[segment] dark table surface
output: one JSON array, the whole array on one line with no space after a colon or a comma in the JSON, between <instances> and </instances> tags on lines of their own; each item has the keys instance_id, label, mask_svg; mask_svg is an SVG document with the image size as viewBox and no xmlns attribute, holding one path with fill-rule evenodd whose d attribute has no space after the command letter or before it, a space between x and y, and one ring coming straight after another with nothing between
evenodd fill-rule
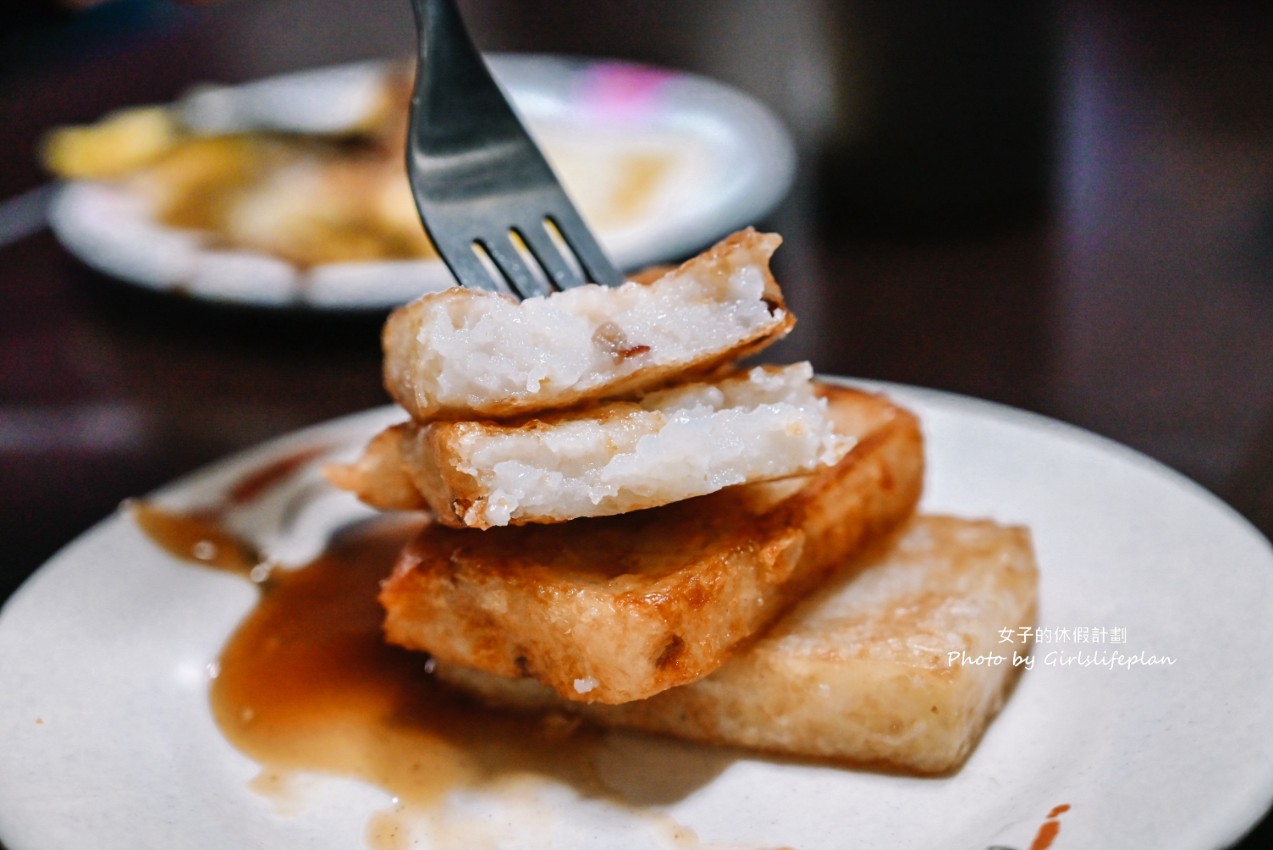
<instances>
[{"instance_id":1,"label":"dark table surface","mask_svg":"<svg viewBox=\"0 0 1273 850\"><path fill-rule=\"evenodd\" d=\"M754 93L789 122L802 157L797 186L763 225L785 235L774 268L801 323L799 331L768 354L774 360L810 359L823 372L916 384L978 396L1053 416L1127 444L1200 482L1268 535L1273 533L1273 50L1273 9L1264 4L1143 3L953 4L791 2L524 3L474 0L461 3L483 48L620 57L702 72ZM120 503L212 460L301 426L384 403L377 334L383 315L297 315L221 309L133 290L82 268L32 218L48 181L32 154L41 134L54 125L90 121L117 107L170 100L194 83L243 81L275 72L365 57L406 56L413 44L409 5L398 0L245 0L197 8L124 0L84 15L19 5L0 28L0 199L11 199L0 211L0 601L56 550Z\"/></svg>"}]
</instances>

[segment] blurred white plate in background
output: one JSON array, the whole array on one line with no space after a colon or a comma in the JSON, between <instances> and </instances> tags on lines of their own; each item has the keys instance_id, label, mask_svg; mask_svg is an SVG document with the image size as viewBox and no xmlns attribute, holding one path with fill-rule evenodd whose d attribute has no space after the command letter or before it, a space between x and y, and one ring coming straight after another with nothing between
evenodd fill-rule
<instances>
[{"instance_id":1,"label":"blurred white plate in background","mask_svg":"<svg viewBox=\"0 0 1273 850\"><path fill-rule=\"evenodd\" d=\"M533 56L493 56L490 65L615 262L625 270L680 259L732 231L755 222L783 199L795 176L795 153L789 134L772 113L746 94L702 77L620 62ZM63 186L52 204L49 223L64 246L86 264L110 276L148 288L180 292L199 299L265 306L328 309L384 309L452 284L450 274L437 259L329 263L304 267L257 251L220 248L204 232L174 228L155 219L148 201L119 181L72 181ZM274 131L335 134L358 124L375 109L389 62L370 62L294 73L242 85L201 88L175 104L186 124L203 134ZM660 161L657 178L646 179L639 201L619 210L615 200L634 177L629 166L643 155Z\"/></svg>"}]
</instances>

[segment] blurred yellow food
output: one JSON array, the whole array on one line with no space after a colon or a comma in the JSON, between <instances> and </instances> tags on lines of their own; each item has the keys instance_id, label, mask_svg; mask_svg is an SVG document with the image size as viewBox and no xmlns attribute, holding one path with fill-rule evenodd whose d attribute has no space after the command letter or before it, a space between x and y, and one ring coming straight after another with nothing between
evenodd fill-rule
<instances>
[{"instance_id":1,"label":"blurred yellow food","mask_svg":"<svg viewBox=\"0 0 1273 850\"><path fill-rule=\"evenodd\" d=\"M148 200L157 220L178 228L203 231L216 247L262 251L302 267L326 263L419 258L434 255L415 213L401 158L371 144L272 134L188 138L127 178L130 189Z\"/></svg>"},{"instance_id":2,"label":"blurred yellow food","mask_svg":"<svg viewBox=\"0 0 1273 850\"><path fill-rule=\"evenodd\" d=\"M110 114L94 125L58 128L45 138L40 154L47 169L62 179L113 181L144 199L155 222L203 234L208 248L264 252L302 268L328 263L436 258L436 254L422 228L405 173L406 102L410 91L409 74L387 74L380 98L361 125L340 136L319 136L260 130L203 136L182 125L177 112L159 106L139 107ZM550 126L536 127L547 156L592 226L616 231L656 213L658 200L676 179L677 157L665 144L636 143L622 134L583 137L574 129Z\"/></svg>"},{"instance_id":3,"label":"blurred yellow food","mask_svg":"<svg viewBox=\"0 0 1273 850\"><path fill-rule=\"evenodd\" d=\"M110 114L94 125L59 128L51 132L43 141L41 157L47 168L59 177L70 179L107 179L121 176L152 161L172 146L180 136L180 130L165 108L154 106L128 109Z\"/></svg>"}]
</instances>

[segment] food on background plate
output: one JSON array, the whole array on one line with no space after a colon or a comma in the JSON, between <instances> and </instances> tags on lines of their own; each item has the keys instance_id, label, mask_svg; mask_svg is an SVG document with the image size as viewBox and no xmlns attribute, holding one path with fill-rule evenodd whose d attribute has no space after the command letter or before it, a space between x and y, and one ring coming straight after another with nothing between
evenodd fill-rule
<instances>
[{"instance_id":1,"label":"food on background plate","mask_svg":"<svg viewBox=\"0 0 1273 850\"><path fill-rule=\"evenodd\" d=\"M899 531L849 563L748 647L707 677L645 699L614 706L565 700L531 679L499 676L439 660L434 672L443 681L474 694L490 704L523 710L563 712L606 726L636 728L711 743L927 773L947 772L962 763L1006 697L1016 674L1013 665L952 664L948 653L957 650L973 658L993 655L1002 624L1034 622L1038 574L1028 530L1020 527L948 517L916 516Z\"/></svg>"},{"instance_id":2,"label":"food on background plate","mask_svg":"<svg viewBox=\"0 0 1273 850\"><path fill-rule=\"evenodd\" d=\"M57 128L43 141L42 158L49 170L63 179L113 181L142 202L156 221L173 229L201 234L208 248L230 251L255 251L282 259L302 269L328 263L435 257L419 222L405 177L402 143L409 79L399 68L384 71L362 109L345 126L326 132L289 132L282 128L242 126L232 121L223 128L208 92L196 92L171 107L144 106L113 113L92 126Z\"/></svg>"},{"instance_id":3,"label":"food on background plate","mask_svg":"<svg viewBox=\"0 0 1273 850\"><path fill-rule=\"evenodd\" d=\"M57 128L45 138L39 155L50 172L65 180L99 182L120 187L156 224L196 236L207 250L257 253L281 260L301 271L329 264L437 259L422 228L405 174L405 122L411 86L411 69L388 63L376 72L351 73L364 79L352 93L336 81L334 90L342 100L316 112L336 116L313 127L314 118L288 106L286 97L307 103L323 92L320 83L308 90L283 78L240 87L196 89L172 106L142 106L111 113L92 125ZM579 139L579 133L547 126L532 127L557 171L594 227L623 228L651 213L693 157L668 140Z\"/></svg>"},{"instance_id":4,"label":"food on background plate","mask_svg":"<svg viewBox=\"0 0 1273 850\"><path fill-rule=\"evenodd\" d=\"M855 445L839 462L810 475L723 490L711 495L612 517L484 530L427 526L406 548L381 593L387 639L396 644L429 652L435 659L475 667L498 675L534 678L567 699L613 703L640 699L705 676L854 553L904 520L916 506L922 484L923 452L916 418L879 397L837 387L823 387L836 428Z\"/></svg>"},{"instance_id":5,"label":"food on background plate","mask_svg":"<svg viewBox=\"0 0 1273 850\"><path fill-rule=\"evenodd\" d=\"M158 221L179 230L204 234L206 247L222 250L254 251L284 260L300 269L330 263L427 258L436 256L419 222L396 153L369 140L338 140L276 134L243 134L189 138L122 180L128 190L151 210Z\"/></svg>"},{"instance_id":6,"label":"food on background plate","mask_svg":"<svg viewBox=\"0 0 1273 850\"><path fill-rule=\"evenodd\" d=\"M166 108L156 106L127 109L106 115L94 125L63 127L54 130L43 141L41 157L45 166L62 179L114 179L155 161L171 150L181 136L180 129Z\"/></svg>"}]
</instances>

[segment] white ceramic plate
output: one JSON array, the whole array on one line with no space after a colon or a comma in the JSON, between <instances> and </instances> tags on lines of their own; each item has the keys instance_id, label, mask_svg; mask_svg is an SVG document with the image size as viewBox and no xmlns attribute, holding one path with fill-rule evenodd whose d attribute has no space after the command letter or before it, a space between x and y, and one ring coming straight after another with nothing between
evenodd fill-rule
<instances>
[{"instance_id":1,"label":"white ceramic plate","mask_svg":"<svg viewBox=\"0 0 1273 850\"><path fill-rule=\"evenodd\" d=\"M931 466L923 508L1030 524L1042 569L1040 626L1051 631L1035 645L1036 661L963 770L948 778L924 779L739 757L681 800L652 809L613 806L542 780L528 790L448 802L437 811L456 847L478 832L491 846L769 848L1030 848L1053 807L1065 804L1053 850L1102 847L1208 850L1236 840L1273 800L1273 682L1266 653L1273 641L1273 553L1268 542L1221 503L1178 475L1125 448L1053 421L965 398L894 386L888 391L922 415ZM369 815L390 805L382 791L339 778L316 781L295 814L281 815L247 787L257 768L223 739L209 716L206 667L255 598L245 581L170 560L123 519L114 516L65 549L20 590L0 615L0 837L14 850L60 850L65 847L338 848L361 847ZM380 410L311 429L194 475L158 495L176 507L212 500L246 471L312 445L357 445L397 413ZM338 494L318 499L293 535L300 541L357 508ZM1129 667L1080 661L1085 653L1175 660ZM276 524L285 491L251 519L266 530ZM306 469L279 489L309 487L315 474Z\"/></svg>"},{"instance_id":2,"label":"white ceramic plate","mask_svg":"<svg viewBox=\"0 0 1273 850\"><path fill-rule=\"evenodd\" d=\"M742 92L702 77L619 62L524 56L493 56L491 68L545 149L586 217L599 218L598 237L616 263L627 270L678 259L739 228L754 223L781 200L794 180L795 152L788 133L772 113ZM154 220L144 200L116 183L79 180L62 187L48 215L52 229L65 247L87 264L113 277L148 288L179 291L196 298L264 306L379 310L453 283L440 261L391 261L368 263L334 263L303 269L268 254L214 249L198 232L173 229ZM187 124L209 134L256 129L329 134L355 125L373 110L386 63L364 63L289 74L234 87L209 87L193 92L176 105ZM622 177L619 156L637 151L661 154L669 164L635 210L606 217L607 192Z\"/></svg>"}]
</instances>

